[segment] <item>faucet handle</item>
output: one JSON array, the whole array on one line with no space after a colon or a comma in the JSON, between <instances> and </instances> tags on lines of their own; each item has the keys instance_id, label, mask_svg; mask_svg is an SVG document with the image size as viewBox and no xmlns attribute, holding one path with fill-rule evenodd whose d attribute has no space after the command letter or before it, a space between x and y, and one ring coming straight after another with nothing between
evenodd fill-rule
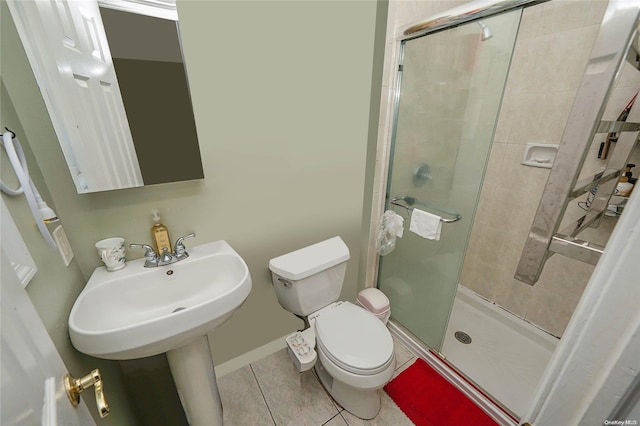
<instances>
[{"instance_id":1,"label":"faucet handle","mask_svg":"<svg viewBox=\"0 0 640 426\"><path fill-rule=\"evenodd\" d=\"M139 244L133 243L128 246L131 248L145 248L145 267L158 266L158 257L152 246L145 244Z\"/></svg>"},{"instance_id":2,"label":"faucet handle","mask_svg":"<svg viewBox=\"0 0 640 426\"><path fill-rule=\"evenodd\" d=\"M194 233L190 233L190 234L180 237L176 242L174 251L175 253L175 257L178 259L183 259L187 257L188 257L188 252L187 254L186 249L183 243L184 240L191 238L195 238L196 234Z\"/></svg>"},{"instance_id":3,"label":"faucet handle","mask_svg":"<svg viewBox=\"0 0 640 426\"><path fill-rule=\"evenodd\" d=\"M155 251L154 251L153 247L147 244L142 244L132 243L128 246L131 248L143 248L146 250L145 255L145 257L151 256L155 257L156 255Z\"/></svg>"}]
</instances>

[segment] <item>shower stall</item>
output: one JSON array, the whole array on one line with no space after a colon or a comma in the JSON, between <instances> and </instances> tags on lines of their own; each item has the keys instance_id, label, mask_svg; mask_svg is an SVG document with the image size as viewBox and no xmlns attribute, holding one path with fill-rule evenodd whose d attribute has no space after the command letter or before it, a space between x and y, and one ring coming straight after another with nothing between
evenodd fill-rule
<instances>
[{"instance_id":1,"label":"shower stall","mask_svg":"<svg viewBox=\"0 0 640 426\"><path fill-rule=\"evenodd\" d=\"M472 387L478 387L500 406L507 419L521 418L594 267L570 260L553 258L539 286L531 287L512 278L549 171L519 165L525 142L558 143L577 88L560 86L563 80L569 85L581 76L607 2L564 2L583 7L584 26L579 29L583 44L570 53L585 60L573 66L574 75L565 78L564 68L554 75L528 77L525 69L541 66L526 58L513 56L517 38L536 39L525 46L530 49L540 40L551 56L557 51L543 33L545 21L562 6L550 5L545 16L545 1L508 2L509 10L490 6L471 17L462 13L459 21L436 20L405 29L397 46L395 97L384 207L405 217L405 233L396 243L395 250L379 258L377 285L390 298L394 327L440 359ZM408 231L412 209L420 209L442 217L440 240L425 239ZM640 85L635 68L620 92L620 100ZM505 109L525 122L521 129L500 123ZM616 222L604 221L594 235L605 242ZM519 111L514 99L537 103L536 116L526 116L527 107ZM585 166L597 169L601 164L596 159ZM568 299L568 307L557 304L561 298ZM541 23L535 30L531 22L537 18ZM567 37L574 27L556 37ZM567 91L567 101L556 96ZM530 129L536 119L541 129ZM540 120L548 107L550 117ZM539 95L550 80L548 91ZM512 76L518 83L506 84Z\"/></svg>"}]
</instances>

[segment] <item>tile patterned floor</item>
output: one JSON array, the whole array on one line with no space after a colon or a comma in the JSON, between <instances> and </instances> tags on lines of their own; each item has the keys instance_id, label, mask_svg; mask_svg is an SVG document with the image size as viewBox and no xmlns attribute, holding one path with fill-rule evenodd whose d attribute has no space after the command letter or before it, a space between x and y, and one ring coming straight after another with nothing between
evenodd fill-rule
<instances>
[{"instance_id":1,"label":"tile patterned floor","mask_svg":"<svg viewBox=\"0 0 640 426\"><path fill-rule=\"evenodd\" d=\"M224 410L223 419L225 425L236 426L254 425L339 426L349 425L394 426L409 426L413 424L386 394L382 392L382 407L378 416L372 420L367 421L357 418L345 410L331 398L321 385L313 370L302 373L297 372L285 349L271 355L217 379ZM415 356L398 341L394 339L396 358L396 369L394 377L414 362Z\"/></svg>"}]
</instances>

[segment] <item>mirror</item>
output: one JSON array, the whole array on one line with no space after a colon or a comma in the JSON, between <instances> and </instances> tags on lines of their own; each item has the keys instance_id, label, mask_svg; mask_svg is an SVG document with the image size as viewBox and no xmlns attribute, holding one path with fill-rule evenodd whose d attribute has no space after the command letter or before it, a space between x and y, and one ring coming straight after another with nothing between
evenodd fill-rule
<instances>
[{"instance_id":1,"label":"mirror","mask_svg":"<svg viewBox=\"0 0 640 426\"><path fill-rule=\"evenodd\" d=\"M204 178L189 88L180 43L178 23L171 20L101 7L100 11L114 66L121 92L143 180L145 185Z\"/></svg>"},{"instance_id":2,"label":"mirror","mask_svg":"<svg viewBox=\"0 0 640 426\"><path fill-rule=\"evenodd\" d=\"M53 124L78 193L85 193L204 178L187 76L182 55L175 0L144 2L133 0L111 0L23 2L16 0L7 1Z\"/></svg>"}]
</instances>

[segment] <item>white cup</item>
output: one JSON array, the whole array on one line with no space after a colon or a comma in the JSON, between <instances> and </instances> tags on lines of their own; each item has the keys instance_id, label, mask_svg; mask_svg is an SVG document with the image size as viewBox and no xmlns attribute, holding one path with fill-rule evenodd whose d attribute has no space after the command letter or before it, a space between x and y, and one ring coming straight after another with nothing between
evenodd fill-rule
<instances>
[{"instance_id":1,"label":"white cup","mask_svg":"<svg viewBox=\"0 0 640 426\"><path fill-rule=\"evenodd\" d=\"M95 246L102 261L105 265L108 271L116 271L126 267L125 258L125 251L124 238L115 237L102 240L96 243Z\"/></svg>"}]
</instances>

